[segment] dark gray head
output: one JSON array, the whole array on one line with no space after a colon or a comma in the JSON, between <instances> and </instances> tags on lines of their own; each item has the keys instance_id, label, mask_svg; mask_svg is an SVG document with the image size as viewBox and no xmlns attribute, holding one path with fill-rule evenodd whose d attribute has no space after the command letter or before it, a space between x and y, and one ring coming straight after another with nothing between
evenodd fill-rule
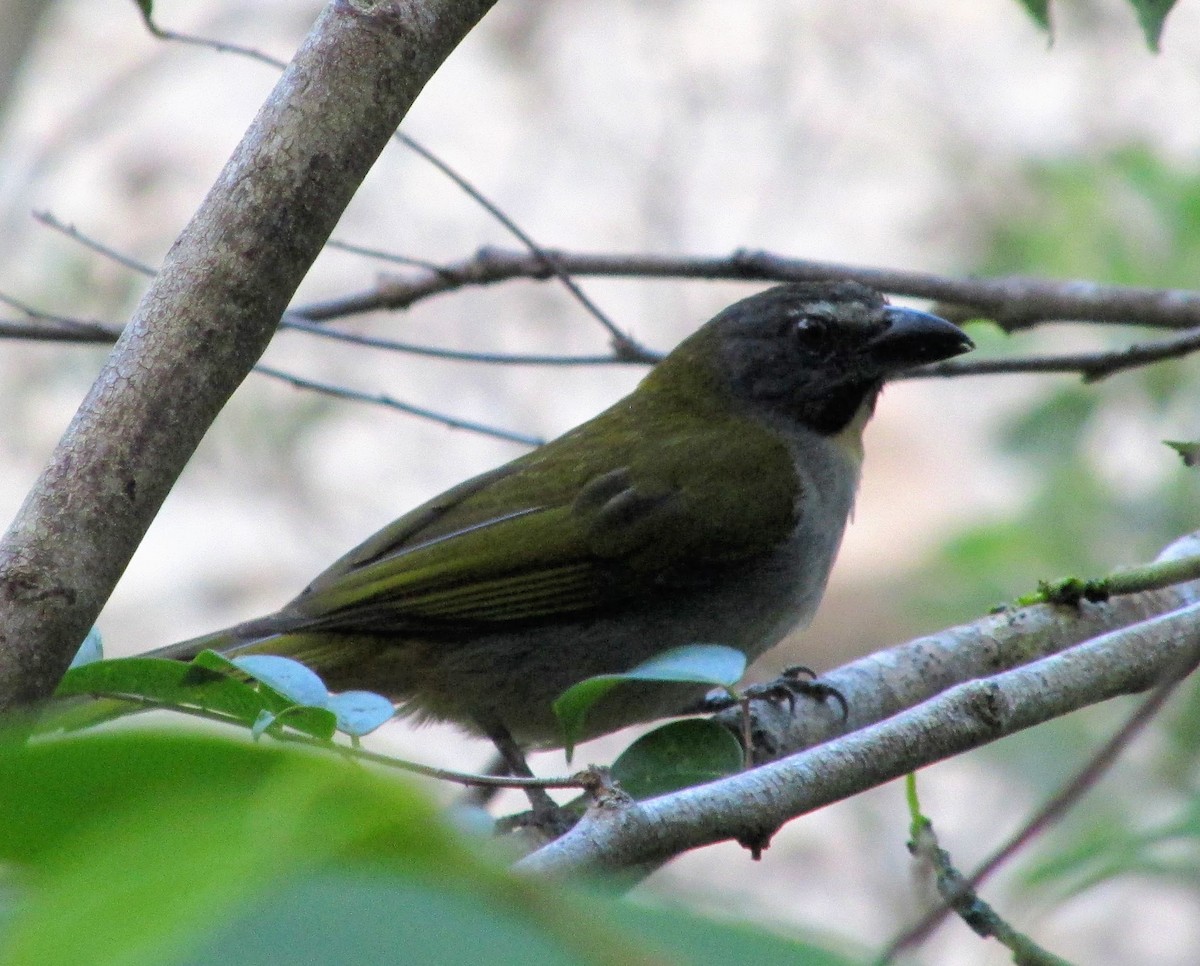
<instances>
[{"instance_id":1,"label":"dark gray head","mask_svg":"<svg viewBox=\"0 0 1200 966\"><path fill-rule=\"evenodd\" d=\"M705 354L714 350L729 391L740 400L797 421L828 436L843 430L863 405L872 406L885 380L896 372L959 355L973 348L971 340L957 326L930 314L888 305L878 292L854 282L823 282L780 285L735 303L719 314L679 348L695 341Z\"/></svg>"}]
</instances>

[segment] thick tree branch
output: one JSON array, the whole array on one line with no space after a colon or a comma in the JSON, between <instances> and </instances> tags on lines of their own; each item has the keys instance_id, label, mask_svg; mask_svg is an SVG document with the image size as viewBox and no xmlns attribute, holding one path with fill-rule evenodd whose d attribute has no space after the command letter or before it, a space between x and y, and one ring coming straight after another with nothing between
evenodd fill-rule
<instances>
[{"instance_id":1,"label":"thick tree branch","mask_svg":"<svg viewBox=\"0 0 1200 966\"><path fill-rule=\"evenodd\" d=\"M1144 690L1178 669L1181 659L1200 652L1200 586L1194 583L1085 607L1077 618L1067 608L1039 605L925 638L854 663L821 679L843 691L849 701L851 733L724 780L641 803L609 803L592 809L574 830L525 859L518 867L541 874L625 869L656 864L689 849L731 839L761 844L786 821L924 766L1108 698ZM806 705L795 718L796 732L775 737L780 754L828 738L841 726L833 711L827 717ZM1167 556L1194 555L1200 536L1192 535L1170 547ZM807 727L801 722L827 718L823 726Z\"/></svg>"},{"instance_id":2,"label":"thick tree branch","mask_svg":"<svg viewBox=\"0 0 1200 966\"><path fill-rule=\"evenodd\" d=\"M721 278L734 261L625 255L588 256L554 252L556 275L549 275L542 264L515 252L499 259L495 252L485 251L475 257L444 268L425 263L412 279L387 279L371 290L291 309L284 324L295 330L388 351L485 363L531 365L595 365L657 362L662 356L625 338L609 356L553 356L541 354L494 354L454 351L337 331L322 324L371 311L406 308L420 300L464 288L520 278L543 280L565 274L559 265L574 265L583 275L601 259L611 271L597 273L635 275L644 268L648 277L663 277L672 264L678 277L697 277L701 266L719 265L712 278ZM964 286L963 298L972 293L984 303L997 286L1030 295L1035 304L1056 304L1066 312L1091 312L1095 321L1172 327L1194 315L1200 320L1200 292L1092 286L1084 302L1071 301L1080 284L1031 279L955 279L920 276L942 288ZM1117 373L1200 352L1199 324L1168 338L1091 352L953 360L912 370L897 379L1031 373L1079 374L1085 382L1099 381ZM20 305L31 318L48 324L0 320L0 337L97 344L117 338L112 328L81 322L65 328L67 320ZM825 277L836 270L849 277L896 281L887 291L896 294L915 294L900 283L914 274L859 267L796 262L766 255L760 257L802 268L799 274L783 272L766 280L779 281L791 277ZM39 220L109 257L128 264L126 257L43 214ZM1020 301L993 313L997 316L1022 315L1022 327L1037 324L1026 314L1034 309ZM967 307L942 305L940 311L961 321L974 315ZM1139 305L1145 316L1102 318ZM1115 301L1102 307L1093 297L1097 291L1106 293ZM385 258L388 253L372 250L369 254ZM366 250L342 243L346 250ZM19 304L0 294L0 301Z\"/></svg>"},{"instance_id":3,"label":"thick tree branch","mask_svg":"<svg viewBox=\"0 0 1200 966\"><path fill-rule=\"evenodd\" d=\"M871 654L821 676L821 681L835 688L848 699L849 715L843 720L838 708L806 702L793 713L781 703L755 702L753 731L759 760L777 759L877 722L911 708L962 682L985 678L1064 651L1091 639L1200 603L1200 582L1194 581L1154 591L1117 596L1102 605L1083 601L1076 607L1044 605L1010 608L975 621ZM1199 531L1176 540L1160 555L1159 561L1193 558L1200 550ZM737 711L724 712L722 720L731 730L737 729Z\"/></svg>"},{"instance_id":4,"label":"thick tree branch","mask_svg":"<svg viewBox=\"0 0 1200 966\"><path fill-rule=\"evenodd\" d=\"M1101 637L1066 652L996 676L959 685L923 705L826 744L718 782L644 802L590 811L575 829L518 864L527 871L556 874L589 870L613 871L659 861L697 847L731 839L761 843L791 819L921 768L1102 700L1143 690L1156 682L1159 674L1189 651L1200 651L1200 603Z\"/></svg>"},{"instance_id":5,"label":"thick tree branch","mask_svg":"<svg viewBox=\"0 0 1200 966\"><path fill-rule=\"evenodd\" d=\"M48 695L130 559L165 496L214 418L266 347L284 309L358 185L429 77L494 0L331 0L203 203L176 243L0 547L0 709Z\"/></svg>"}]
</instances>

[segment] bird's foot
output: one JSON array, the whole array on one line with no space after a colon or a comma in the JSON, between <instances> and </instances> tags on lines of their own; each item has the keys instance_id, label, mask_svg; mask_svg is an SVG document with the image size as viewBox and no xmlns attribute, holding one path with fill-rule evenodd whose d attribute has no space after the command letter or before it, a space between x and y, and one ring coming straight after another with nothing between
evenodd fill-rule
<instances>
[{"instance_id":1,"label":"bird's foot","mask_svg":"<svg viewBox=\"0 0 1200 966\"><path fill-rule=\"evenodd\" d=\"M840 707L843 723L848 717L848 703L841 691L830 685L823 683L811 669L804 666L796 665L785 669L775 680L748 687L742 692L745 699L786 702L790 714L795 712L796 697L804 697L823 703L832 698Z\"/></svg>"},{"instance_id":2,"label":"bird's foot","mask_svg":"<svg viewBox=\"0 0 1200 966\"><path fill-rule=\"evenodd\" d=\"M790 714L795 712L795 698L802 696L822 703L831 698L840 706L843 722L848 716L848 703L840 690L819 680L811 669L797 665L785 669L776 680L749 686L743 690L740 696L731 694L727 689L715 689L679 713L685 715L714 714L742 705L748 700L764 700L787 703Z\"/></svg>"}]
</instances>

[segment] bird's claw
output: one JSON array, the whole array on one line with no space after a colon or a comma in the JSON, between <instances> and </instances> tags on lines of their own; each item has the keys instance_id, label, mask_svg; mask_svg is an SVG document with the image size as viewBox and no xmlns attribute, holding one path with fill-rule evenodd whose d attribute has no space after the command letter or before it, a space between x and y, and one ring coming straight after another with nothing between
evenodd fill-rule
<instances>
[{"instance_id":1,"label":"bird's claw","mask_svg":"<svg viewBox=\"0 0 1200 966\"><path fill-rule=\"evenodd\" d=\"M789 714L794 714L796 698L802 696L823 703L831 698L840 706L842 721L846 721L848 717L848 703L844 695L836 688L820 681L814 671L804 666L796 665L785 669L775 680L746 688L743 693L745 698L787 703Z\"/></svg>"}]
</instances>

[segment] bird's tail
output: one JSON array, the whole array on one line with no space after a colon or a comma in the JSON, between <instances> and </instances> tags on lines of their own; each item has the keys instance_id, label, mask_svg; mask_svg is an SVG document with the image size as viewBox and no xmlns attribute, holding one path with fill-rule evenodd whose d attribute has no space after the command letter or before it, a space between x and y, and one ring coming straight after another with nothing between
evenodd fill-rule
<instances>
[{"instance_id":1,"label":"bird's tail","mask_svg":"<svg viewBox=\"0 0 1200 966\"><path fill-rule=\"evenodd\" d=\"M246 622L226 629L166 646L139 656L189 661L205 650L213 650L230 657L252 654L267 654L292 658L306 665L326 679L330 687L346 688L366 686L359 682L346 684L347 676L354 677L354 668L369 657L373 650L361 638L350 635L328 633L275 615Z\"/></svg>"},{"instance_id":2,"label":"bird's tail","mask_svg":"<svg viewBox=\"0 0 1200 966\"><path fill-rule=\"evenodd\" d=\"M264 648L266 653L286 653L285 649L271 649L268 645L270 641L279 641L287 635L279 628L257 620L171 644L137 656L189 661L205 650L213 650L230 657Z\"/></svg>"}]
</instances>

